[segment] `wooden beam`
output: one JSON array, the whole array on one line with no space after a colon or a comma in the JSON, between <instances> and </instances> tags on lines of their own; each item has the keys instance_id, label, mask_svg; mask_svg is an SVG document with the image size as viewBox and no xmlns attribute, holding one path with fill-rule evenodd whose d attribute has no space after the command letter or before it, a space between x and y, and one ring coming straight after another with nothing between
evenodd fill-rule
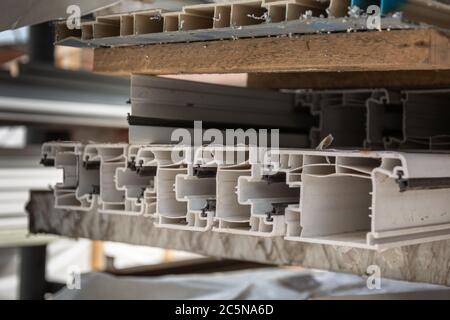
<instances>
[{"instance_id":1,"label":"wooden beam","mask_svg":"<svg viewBox=\"0 0 450 320\"><path fill-rule=\"evenodd\" d=\"M167 44L108 48L99 48L94 50L94 71L98 72L116 74L143 73L147 74L218 73L286 72L315 70L316 71L380 71L403 70L450 70L450 34L432 29L417 29L415 30L406 30L375 32L357 32L311 35L305 35L296 37L262 38L203 42Z\"/></svg>"},{"instance_id":2,"label":"wooden beam","mask_svg":"<svg viewBox=\"0 0 450 320\"><path fill-rule=\"evenodd\" d=\"M96 272L104 271L105 267L105 260L103 243L102 241L94 240L91 244L91 269Z\"/></svg>"},{"instance_id":3,"label":"wooden beam","mask_svg":"<svg viewBox=\"0 0 450 320\"><path fill-rule=\"evenodd\" d=\"M337 72L301 72L269 73L256 73L248 74L247 83L247 87L273 89L346 89L371 88L414 89L427 89L450 88L450 70L399 70L395 71L359 71Z\"/></svg>"}]
</instances>

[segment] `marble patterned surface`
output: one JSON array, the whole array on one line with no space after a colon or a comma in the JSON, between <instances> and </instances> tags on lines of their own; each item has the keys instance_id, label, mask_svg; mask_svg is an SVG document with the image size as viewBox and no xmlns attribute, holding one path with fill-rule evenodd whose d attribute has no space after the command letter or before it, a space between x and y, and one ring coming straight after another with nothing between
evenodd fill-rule
<instances>
[{"instance_id":1,"label":"marble patterned surface","mask_svg":"<svg viewBox=\"0 0 450 320\"><path fill-rule=\"evenodd\" d=\"M417 282L425 282L450 286L450 240L433 242L391 249L380 252L362 249L286 241L282 238L265 238L209 232L204 233L155 228L151 219L143 217L100 214L96 212L87 212L60 210L53 209L53 194L48 191L36 191L31 193L30 201L27 207L30 220L29 229L31 234L49 233L75 238L85 238L120 242L194 252L203 255L267 263L277 265L296 265L311 268L365 275L369 265L379 265L382 277Z\"/></svg>"}]
</instances>

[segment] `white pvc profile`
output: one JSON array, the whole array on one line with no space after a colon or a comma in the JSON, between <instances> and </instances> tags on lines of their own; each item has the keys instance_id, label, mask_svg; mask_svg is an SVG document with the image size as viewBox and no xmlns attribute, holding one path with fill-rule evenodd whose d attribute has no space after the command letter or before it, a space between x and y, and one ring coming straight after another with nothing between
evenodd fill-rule
<instances>
[{"instance_id":1,"label":"white pvc profile","mask_svg":"<svg viewBox=\"0 0 450 320\"><path fill-rule=\"evenodd\" d=\"M371 249L382 249L450 238L450 154L417 152L313 150L283 149L279 151L276 165L270 169L252 161L246 148L244 158L235 157L231 165L225 155L233 151L226 148L201 148L200 156L188 161L186 148L170 146L146 146L122 144L87 144L64 142L55 142L42 145L43 163L61 168L65 174L63 182L55 186L55 206L60 209L91 210L98 206L99 213L143 215L155 218L155 226L193 231L213 231L265 237L285 236L285 240ZM174 157L174 152L179 152L178 161Z\"/></svg>"},{"instance_id":2,"label":"white pvc profile","mask_svg":"<svg viewBox=\"0 0 450 320\"><path fill-rule=\"evenodd\" d=\"M155 212L153 206L156 199L156 173L159 165L171 165L171 152L173 148L168 146L149 146L118 144L102 144L100 145L87 145L84 157L84 161L100 162L99 168L100 172L99 190L99 212L115 214L152 216Z\"/></svg>"},{"instance_id":3,"label":"white pvc profile","mask_svg":"<svg viewBox=\"0 0 450 320\"><path fill-rule=\"evenodd\" d=\"M174 175L184 172L185 165L183 164L184 152L182 148L177 149L169 145L155 145L151 146L143 146L138 149L135 157L130 159L133 163L134 170L140 175L148 178L148 184L142 191L139 201L143 201L143 209L142 213L146 216L155 218L157 222L162 219L160 213L164 216L165 212L169 212L169 218L172 217L171 210L178 204L171 205L172 201L176 202L173 195L173 186L175 179ZM174 161L173 156L173 152L178 152L177 156L181 161ZM161 190L160 197L158 199L158 190Z\"/></svg>"},{"instance_id":4,"label":"white pvc profile","mask_svg":"<svg viewBox=\"0 0 450 320\"><path fill-rule=\"evenodd\" d=\"M82 163L82 155L84 148L83 144L76 142L49 142L42 145L42 163L47 166L53 166L63 171L63 181L55 185L54 189L55 201L55 208L63 209L82 210L90 210L92 207L92 197L81 195L79 191L79 186L82 185L83 187L88 184L88 180L92 179L90 175L86 175Z\"/></svg>"},{"instance_id":5,"label":"white pvc profile","mask_svg":"<svg viewBox=\"0 0 450 320\"><path fill-rule=\"evenodd\" d=\"M216 199L216 177L200 177L187 174L178 174L175 183L176 197L177 201L183 202L187 202L186 223L175 228L186 230L197 231L206 231L212 229L214 222L214 209L209 207L209 203L214 203ZM213 169L215 167L209 167L209 169ZM208 168L204 166L201 168ZM169 228L173 226L168 225Z\"/></svg>"},{"instance_id":6,"label":"white pvc profile","mask_svg":"<svg viewBox=\"0 0 450 320\"><path fill-rule=\"evenodd\" d=\"M157 211L156 215L158 218L156 224L158 227L193 231L206 231L211 229L214 223L216 192L216 176L217 168L221 163L222 156L218 155L216 160L213 154L218 153L215 148L201 148L195 149L187 147L181 149L185 156L185 163L181 163L167 167L161 167L158 169L157 182ZM192 161L187 161L188 158L192 158Z\"/></svg>"},{"instance_id":7,"label":"white pvc profile","mask_svg":"<svg viewBox=\"0 0 450 320\"><path fill-rule=\"evenodd\" d=\"M204 147L195 149L187 147L185 151L186 157L186 166L181 164L162 167L158 168L157 181L156 223L158 227L202 232L210 230L218 224L216 214L217 190L222 190L221 179L216 177L222 168L234 168L238 162L248 168L248 148ZM193 161L187 161L189 153Z\"/></svg>"},{"instance_id":8,"label":"white pvc profile","mask_svg":"<svg viewBox=\"0 0 450 320\"><path fill-rule=\"evenodd\" d=\"M154 180L153 176L141 175L136 169L134 162L141 147L138 145L129 145L127 153L126 166L121 166L117 168L114 174L115 175L116 189L125 192L124 197L124 205L123 214L132 215L143 215L145 212L145 205L142 199L145 195L145 191L153 186Z\"/></svg>"},{"instance_id":9,"label":"white pvc profile","mask_svg":"<svg viewBox=\"0 0 450 320\"><path fill-rule=\"evenodd\" d=\"M250 165L246 164L224 168L218 172L217 182L218 190L216 219L218 220L218 226L213 230L222 232L267 237L284 236L286 232L285 215L285 209L299 205L299 189L295 187L295 182L288 184L285 167L288 165L281 162L278 172L266 172L261 164L255 162ZM281 156L284 163L289 157Z\"/></svg>"},{"instance_id":10,"label":"white pvc profile","mask_svg":"<svg viewBox=\"0 0 450 320\"><path fill-rule=\"evenodd\" d=\"M90 187L92 192L88 193L93 198L98 199L99 208L99 212L103 213L118 214L125 212L125 190L118 185L116 177L116 170L120 168L126 168L127 164L127 160L128 144L90 144L85 146L85 151L83 155L83 165L86 169L86 174L91 176L92 180L90 181L91 185L86 185L86 192ZM84 194L84 188L80 185L81 192Z\"/></svg>"},{"instance_id":11,"label":"white pvc profile","mask_svg":"<svg viewBox=\"0 0 450 320\"><path fill-rule=\"evenodd\" d=\"M218 226L212 230L219 231L228 231L232 233L239 233L239 231L248 231L250 224L250 206L241 205L238 200L237 187L239 176L251 176L251 166L248 164L239 164L241 165L232 166L219 169L217 175L217 192L216 215L216 219L218 222Z\"/></svg>"},{"instance_id":12,"label":"white pvc profile","mask_svg":"<svg viewBox=\"0 0 450 320\"><path fill-rule=\"evenodd\" d=\"M176 175L174 187L176 200L181 203L186 203L187 207L186 215L182 220L175 224L169 224L170 220L166 220L164 226L168 228L173 228L194 231L206 231L212 229L214 221L216 194L216 175L218 164L213 160L213 150L201 150L202 155L197 163L193 164L188 164L185 173Z\"/></svg>"},{"instance_id":13,"label":"white pvc profile","mask_svg":"<svg viewBox=\"0 0 450 320\"><path fill-rule=\"evenodd\" d=\"M43 158L42 162L47 165L52 165L62 169L64 177L63 182L55 186L55 207L61 209L68 209L85 211L94 209L94 204L100 213L132 215L140 215L153 216L156 212L156 173L159 166L166 167L174 164L171 157L175 147L166 145L154 146L149 146L121 144L88 144L84 146L80 143L65 142L45 143L42 148Z\"/></svg>"},{"instance_id":14,"label":"white pvc profile","mask_svg":"<svg viewBox=\"0 0 450 320\"><path fill-rule=\"evenodd\" d=\"M259 170L252 170L252 176L242 176L238 178L237 192L238 196L238 202L243 205L250 205L250 228L247 234L261 236L283 236L285 233L285 225L284 214L278 214L279 207L283 208L284 206L293 205L298 201L299 191L294 189L290 189L285 180L285 175L282 171L276 175L281 177L282 181L278 181L279 177L263 176ZM270 181L273 177L275 181Z\"/></svg>"},{"instance_id":15,"label":"white pvc profile","mask_svg":"<svg viewBox=\"0 0 450 320\"><path fill-rule=\"evenodd\" d=\"M215 214L218 184L217 175L219 168L229 167L233 163L241 162L245 163L248 159L248 152L247 148L238 148L229 150L223 147L205 147L197 149L186 148L186 154L192 152L193 161L189 162L186 167L178 168L181 173L170 175L174 168L161 168L157 176L164 176L169 185L173 185L175 194L175 198L171 197L172 206L176 207L179 210L186 210L185 214L166 211L164 214L159 210L160 219L158 226L168 228L202 232L210 230L216 225L216 219ZM158 200L163 197L158 194ZM229 161L227 164L225 160Z\"/></svg>"},{"instance_id":16,"label":"white pvc profile","mask_svg":"<svg viewBox=\"0 0 450 320\"><path fill-rule=\"evenodd\" d=\"M159 167L156 179L156 188L157 192L156 209L155 215L157 218L155 225L161 227L168 225L183 224L186 219L187 213L187 203L183 201L178 201L176 197L175 184L177 175L182 175L187 173L187 169L186 165L180 164L163 167Z\"/></svg>"},{"instance_id":17,"label":"white pvc profile","mask_svg":"<svg viewBox=\"0 0 450 320\"><path fill-rule=\"evenodd\" d=\"M291 206L286 209L287 240L373 249L380 249L450 238L450 217L448 213L450 206L450 186L448 182L450 175L450 154L440 154L381 152L328 151L283 151L284 156L297 158L297 168L290 167L286 177L291 183L295 181L301 189L299 207Z\"/></svg>"}]
</instances>

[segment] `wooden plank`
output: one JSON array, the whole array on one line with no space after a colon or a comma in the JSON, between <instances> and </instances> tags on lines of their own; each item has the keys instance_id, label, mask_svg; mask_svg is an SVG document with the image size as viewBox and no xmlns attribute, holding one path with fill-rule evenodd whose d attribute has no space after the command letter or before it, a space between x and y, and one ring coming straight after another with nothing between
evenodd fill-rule
<instances>
[{"instance_id":1,"label":"wooden plank","mask_svg":"<svg viewBox=\"0 0 450 320\"><path fill-rule=\"evenodd\" d=\"M96 241L92 241L91 246L91 269L94 271L103 271L105 268L105 259L103 243L104 242L95 240Z\"/></svg>"},{"instance_id":2,"label":"wooden plank","mask_svg":"<svg viewBox=\"0 0 450 320\"><path fill-rule=\"evenodd\" d=\"M248 74L247 81L247 86L255 88L278 89L343 89L374 88L411 89L425 89L450 88L450 70L399 70L397 71L358 71L336 72L312 72L256 73Z\"/></svg>"},{"instance_id":3,"label":"wooden plank","mask_svg":"<svg viewBox=\"0 0 450 320\"><path fill-rule=\"evenodd\" d=\"M450 34L432 29L418 29L416 30L406 30L375 32L356 32L299 36L295 37L263 38L202 42L151 45L94 49L94 71L98 72L116 74L143 73L150 74L218 73L288 72L313 70L318 71L381 71L404 70L450 70Z\"/></svg>"},{"instance_id":4,"label":"wooden plank","mask_svg":"<svg viewBox=\"0 0 450 320\"><path fill-rule=\"evenodd\" d=\"M98 240L113 241L194 252L202 255L278 265L299 265L304 267L366 275L368 266L375 265L380 267L382 277L418 282L426 282L450 286L450 274L447 269L450 264L450 241L439 241L391 249L380 252L362 249L287 241L281 237L267 238L212 232L194 232L156 228L151 219L140 216L129 216L101 214L95 211L85 212L54 209L52 192L32 192L27 209L30 220L30 233L51 233L76 238L80 237Z\"/></svg>"}]
</instances>

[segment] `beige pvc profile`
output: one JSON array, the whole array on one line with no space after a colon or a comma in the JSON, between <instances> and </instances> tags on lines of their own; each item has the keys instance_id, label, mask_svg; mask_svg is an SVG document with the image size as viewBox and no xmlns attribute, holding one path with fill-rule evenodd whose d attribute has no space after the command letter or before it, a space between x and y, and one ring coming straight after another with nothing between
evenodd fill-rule
<instances>
[{"instance_id":1,"label":"beige pvc profile","mask_svg":"<svg viewBox=\"0 0 450 320\"><path fill-rule=\"evenodd\" d=\"M237 27L260 24L267 22L267 9L262 6L263 1L241 1L239 2L233 2L231 8L231 26Z\"/></svg>"},{"instance_id":2,"label":"beige pvc profile","mask_svg":"<svg viewBox=\"0 0 450 320\"><path fill-rule=\"evenodd\" d=\"M265 0L264 6L267 7L269 16L270 22L279 22L296 20L306 16L317 17L326 15L326 9L328 8L329 2L322 2L314 0L295 0L273 1L269 1Z\"/></svg>"},{"instance_id":3,"label":"beige pvc profile","mask_svg":"<svg viewBox=\"0 0 450 320\"><path fill-rule=\"evenodd\" d=\"M163 32L167 32L178 31L180 26L180 12L170 12L162 15L163 17Z\"/></svg>"},{"instance_id":4,"label":"beige pvc profile","mask_svg":"<svg viewBox=\"0 0 450 320\"><path fill-rule=\"evenodd\" d=\"M268 15L270 19L270 22L281 22L286 21L287 17L287 7L288 1L282 1L278 2L278 1L274 3L266 6L268 11Z\"/></svg>"},{"instance_id":5,"label":"beige pvc profile","mask_svg":"<svg viewBox=\"0 0 450 320\"><path fill-rule=\"evenodd\" d=\"M134 15L130 14L128 15L121 15L120 18L120 36L134 35Z\"/></svg>"},{"instance_id":6,"label":"beige pvc profile","mask_svg":"<svg viewBox=\"0 0 450 320\"><path fill-rule=\"evenodd\" d=\"M231 19L231 5L222 4L220 5L215 6L214 21L214 28L223 28L230 27Z\"/></svg>"},{"instance_id":7,"label":"beige pvc profile","mask_svg":"<svg viewBox=\"0 0 450 320\"><path fill-rule=\"evenodd\" d=\"M93 38L95 39L99 38L114 37L121 35L121 14L111 15L107 16L97 17L96 21L93 25Z\"/></svg>"},{"instance_id":8,"label":"beige pvc profile","mask_svg":"<svg viewBox=\"0 0 450 320\"><path fill-rule=\"evenodd\" d=\"M93 38L93 26L95 22L91 21L89 22L87 22L81 23L81 39L84 40L92 40Z\"/></svg>"},{"instance_id":9,"label":"beige pvc profile","mask_svg":"<svg viewBox=\"0 0 450 320\"><path fill-rule=\"evenodd\" d=\"M163 10L148 10L144 11L138 11L133 14L133 34L137 35L142 34L156 33L163 32L164 23L164 19L162 15Z\"/></svg>"},{"instance_id":10,"label":"beige pvc profile","mask_svg":"<svg viewBox=\"0 0 450 320\"><path fill-rule=\"evenodd\" d=\"M150 10L96 17L97 21L82 23L81 32L69 30L61 23L57 28L57 41L72 37L76 38L81 36L82 41L122 36L123 37L145 34L181 31L208 30L233 27L238 28L246 26L270 23L278 23L312 17L347 17L350 0L331 0L327 1L315 0L247 0L227 3L220 3L190 6L185 6L180 12L164 12L160 10Z\"/></svg>"},{"instance_id":11,"label":"beige pvc profile","mask_svg":"<svg viewBox=\"0 0 450 320\"><path fill-rule=\"evenodd\" d=\"M180 30L183 31L203 29L210 29L214 27L215 15L215 4L209 5L199 5L187 6L183 8L183 13L180 14Z\"/></svg>"}]
</instances>

